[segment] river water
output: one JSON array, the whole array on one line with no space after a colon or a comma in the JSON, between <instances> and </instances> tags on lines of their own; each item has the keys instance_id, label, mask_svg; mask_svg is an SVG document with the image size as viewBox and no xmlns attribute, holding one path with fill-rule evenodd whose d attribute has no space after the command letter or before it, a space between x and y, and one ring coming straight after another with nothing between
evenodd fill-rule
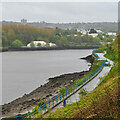
<instances>
[{"instance_id":1,"label":"river water","mask_svg":"<svg viewBox=\"0 0 120 120\"><path fill-rule=\"evenodd\" d=\"M69 73L78 72L85 70L86 70L89 68L88 63L84 60L80 59L81 57L85 57L93 52L91 51L93 50L54 50L50 51L39 51L13 52L6 52L2 53L2 104L8 103L17 98L24 95L25 93L29 93L41 85L46 83L48 79L48 78L56 76L63 74Z\"/></svg>"}]
</instances>

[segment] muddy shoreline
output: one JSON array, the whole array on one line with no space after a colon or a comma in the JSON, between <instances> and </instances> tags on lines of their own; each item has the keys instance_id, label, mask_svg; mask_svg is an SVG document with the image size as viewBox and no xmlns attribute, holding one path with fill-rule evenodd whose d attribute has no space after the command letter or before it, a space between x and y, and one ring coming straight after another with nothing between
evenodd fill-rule
<instances>
[{"instance_id":1,"label":"muddy shoreline","mask_svg":"<svg viewBox=\"0 0 120 120\"><path fill-rule=\"evenodd\" d=\"M74 84L74 83L77 79L82 78L84 74L88 73L91 69L91 66L90 69L87 71L85 71L74 73L65 74L51 78L48 79L48 83L45 84L32 91L32 92L28 94L24 94L24 96L18 98L7 104L2 105L2 118L14 116L25 113L28 113L28 111L31 111L34 106L36 106L39 101L46 101L50 99L54 96L58 94L59 92L59 88L65 86L67 87L73 84ZM89 55L89 56L82 58L79 59L84 59L88 62L92 64L94 60L95 59L91 56L93 55Z\"/></svg>"}]
</instances>

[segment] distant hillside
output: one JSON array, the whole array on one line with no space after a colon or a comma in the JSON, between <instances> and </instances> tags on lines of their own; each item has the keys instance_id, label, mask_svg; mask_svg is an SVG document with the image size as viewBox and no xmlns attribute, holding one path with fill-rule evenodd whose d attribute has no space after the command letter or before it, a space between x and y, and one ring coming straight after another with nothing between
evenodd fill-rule
<instances>
[{"instance_id":1,"label":"distant hillside","mask_svg":"<svg viewBox=\"0 0 120 120\"><path fill-rule=\"evenodd\" d=\"M29 25L38 27L47 28L45 27L52 28L57 28L55 27L62 29L81 29L86 30L92 28L100 29L104 31L104 32L113 31L117 32L118 28L118 23L116 22L101 22L87 23L53 23L39 22L34 22L30 23L27 23L27 25ZM7 24L11 23L22 24L19 22L5 21L3 21L2 24Z\"/></svg>"}]
</instances>

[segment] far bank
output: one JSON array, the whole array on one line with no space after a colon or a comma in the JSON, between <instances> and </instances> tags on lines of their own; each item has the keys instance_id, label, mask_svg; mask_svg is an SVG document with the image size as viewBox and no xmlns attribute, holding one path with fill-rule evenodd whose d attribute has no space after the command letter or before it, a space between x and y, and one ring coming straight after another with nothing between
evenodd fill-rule
<instances>
[{"instance_id":1,"label":"far bank","mask_svg":"<svg viewBox=\"0 0 120 120\"><path fill-rule=\"evenodd\" d=\"M76 49L96 49L102 46L100 45L90 45L84 46L80 45L82 46L69 46L55 47L33 47L35 48L28 47L14 48L5 48L1 49L0 47L0 52L14 51L39 51L43 50L41 51L46 50L63 50Z\"/></svg>"}]
</instances>

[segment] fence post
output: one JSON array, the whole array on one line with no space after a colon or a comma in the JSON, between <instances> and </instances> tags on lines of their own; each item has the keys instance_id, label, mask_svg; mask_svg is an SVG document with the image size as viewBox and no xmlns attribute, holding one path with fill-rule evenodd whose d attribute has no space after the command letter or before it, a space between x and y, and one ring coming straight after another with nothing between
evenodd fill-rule
<instances>
[{"instance_id":1,"label":"fence post","mask_svg":"<svg viewBox=\"0 0 120 120\"><path fill-rule=\"evenodd\" d=\"M66 98L67 96L67 89L66 91Z\"/></svg>"},{"instance_id":2,"label":"fence post","mask_svg":"<svg viewBox=\"0 0 120 120\"><path fill-rule=\"evenodd\" d=\"M48 101L49 103L49 109L50 107L50 100Z\"/></svg>"},{"instance_id":3,"label":"fence post","mask_svg":"<svg viewBox=\"0 0 120 120\"><path fill-rule=\"evenodd\" d=\"M53 107L54 105L54 96L52 99Z\"/></svg>"},{"instance_id":4,"label":"fence post","mask_svg":"<svg viewBox=\"0 0 120 120\"><path fill-rule=\"evenodd\" d=\"M64 97L64 91L63 93L63 99Z\"/></svg>"},{"instance_id":5,"label":"fence post","mask_svg":"<svg viewBox=\"0 0 120 120\"><path fill-rule=\"evenodd\" d=\"M44 104L44 111L46 111L46 101Z\"/></svg>"},{"instance_id":6,"label":"fence post","mask_svg":"<svg viewBox=\"0 0 120 120\"><path fill-rule=\"evenodd\" d=\"M72 85L71 87L71 93L72 91Z\"/></svg>"},{"instance_id":7,"label":"fence post","mask_svg":"<svg viewBox=\"0 0 120 120\"><path fill-rule=\"evenodd\" d=\"M36 107L35 109L35 119L36 117Z\"/></svg>"},{"instance_id":8,"label":"fence post","mask_svg":"<svg viewBox=\"0 0 120 120\"><path fill-rule=\"evenodd\" d=\"M61 92L59 95L60 97L60 102L61 100Z\"/></svg>"},{"instance_id":9,"label":"fence post","mask_svg":"<svg viewBox=\"0 0 120 120\"><path fill-rule=\"evenodd\" d=\"M16 120L18 117L19 116L16 116Z\"/></svg>"},{"instance_id":10,"label":"fence post","mask_svg":"<svg viewBox=\"0 0 120 120\"><path fill-rule=\"evenodd\" d=\"M30 120L31 116L29 111L29 120Z\"/></svg>"},{"instance_id":11,"label":"fence post","mask_svg":"<svg viewBox=\"0 0 120 120\"><path fill-rule=\"evenodd\" d=\"M56 95L56 104L58 101L58 95Z\"/></svg>"},{"instance_id":12,"label":"fence post","mask_svg":"<svg viewBox=\"0 0 120 120\"><path fill-rule=\"evenodd\" d=\"M69 90L68 94L70 94L70 88L67 90Z\"/></svg>"},{"instance_id":13,"label":"fence post","mask_svg":"<svg viewBox=\"0 0 120 120\"><path fill-rule=\"evenodd\" d=\"M77 84L75 84L75 89L77 89Z\"/></svg>"}]
</instances>

